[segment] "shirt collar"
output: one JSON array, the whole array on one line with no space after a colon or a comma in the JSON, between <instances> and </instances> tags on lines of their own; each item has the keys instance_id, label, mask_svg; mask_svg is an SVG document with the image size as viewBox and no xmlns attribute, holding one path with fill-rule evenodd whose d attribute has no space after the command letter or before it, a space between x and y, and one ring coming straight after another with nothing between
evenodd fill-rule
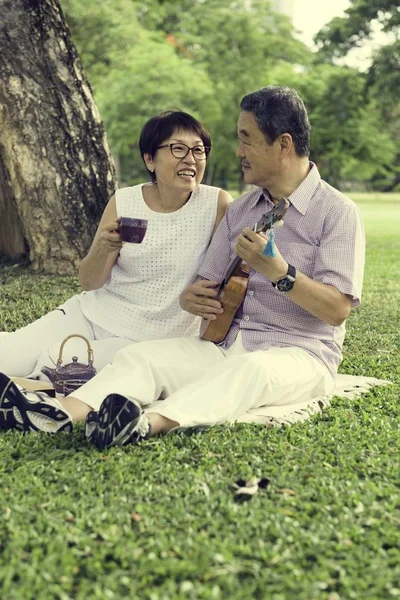
<instances>
[{"instance_id":1,"label":"shirt collar","mask_svg":"<svg viewBox=\"0 0 400 600\"><path fill-rule=\"evenodd\" d=\"M312 162L310 160L310 170L307 176L288 198L291 204L303 215L306 213L312 197L321 179L317 166ZM262 200L271 203L269 192L266 190L260 189L260 193L251 207L252 208Z\"/></svg>"}]
</instances>

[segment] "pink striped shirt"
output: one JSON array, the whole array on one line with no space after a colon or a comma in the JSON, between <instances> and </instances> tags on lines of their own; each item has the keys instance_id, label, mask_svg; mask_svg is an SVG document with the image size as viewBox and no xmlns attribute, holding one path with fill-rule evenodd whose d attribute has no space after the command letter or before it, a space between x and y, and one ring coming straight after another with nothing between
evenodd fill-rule
<instances>
[{"instance_id":1,"label":"pink striped shirt","mask_svg":"<svg viewBox=\"0 0 400 600\"><path fill-rule=\"evenodd\" d=\"M284 227L275 227L275 242L284 259L298 270L314 280L335 286L339 291L353 297L352 306L360 304L365 257L365 239L363 223L359 210L354 202L322 180L316 166L311 162L312 167L307 177L289 198L290 205L284 219ZM342 358L341 351L345 334L345 324L335 327L315 317L291 301L289 297L275 289L265 276L251 269L245 298L235 317L230 329L221 346L229 349L241 330L243 345L248 351L264 350L272 346L287 347L293 346L302 348L326 365L333 376ZM229 266L236 255L234 249L237 238L246 226L252 228L273 205L261 188L256 188L231 203L214 236L198 273L201 277L221 283Z\"/></svg>"}]
</instances>

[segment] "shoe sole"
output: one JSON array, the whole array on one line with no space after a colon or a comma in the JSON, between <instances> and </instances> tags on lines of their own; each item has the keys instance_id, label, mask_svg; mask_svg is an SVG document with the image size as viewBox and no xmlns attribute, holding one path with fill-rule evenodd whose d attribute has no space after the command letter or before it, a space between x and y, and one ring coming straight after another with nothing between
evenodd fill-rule
<instances>
[{"instance_id":1,"label":"shoe sole","mask_svg":"<svg viewBox=\"0 0 400 600\"><path fill-rule=\"evenodd\" d=\"M20 431L44 431L32 423L27 413L33 413L41 416L57 424L66 419L67 415L63 410L53 406L45 404L44 402L36 404L30 403L19 390L15 383L11 379L5 375L0 373L0 428L5 430L14 429ZM59 431L71 432L73 427L70 421L53 432L61 432ZM14 415L14 407L18 410L21 416L22 423L18 422Z\"/></svg>"},{"instance_id":2,"label":"shoe sole","mask_svg":"<svg viewBox=\"0 0 400 600\"><path fill-rule=\"evenodd\" d=\"M92 441L93 432L97 428L98 422L98 412L93 410L89 412L86 418L85 425L85 436L87 440Z\"/></svg>"},{"instance_id":3,"label":"shoe sole","mask_svg":"<svg viewBox=\"0 0 400 600\"><path fill-rule=\"evenodd\" d=\"M105 398L100 407L98 414L98 424L91 436L91 441L100 449L106 449L115 445L123 445L125 441L129 440L130 435L137 423L141 413L140 409L132 402L119 394L110 394Z\"/></svg>"}]
</instances>

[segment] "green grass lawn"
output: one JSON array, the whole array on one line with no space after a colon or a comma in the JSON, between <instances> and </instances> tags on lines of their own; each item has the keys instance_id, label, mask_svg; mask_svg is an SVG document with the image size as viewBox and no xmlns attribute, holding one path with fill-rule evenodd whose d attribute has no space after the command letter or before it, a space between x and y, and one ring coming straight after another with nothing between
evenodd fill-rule
<instances>
[{"instance_id":1,"label":"green grass lawn","mask_svg":"<svg viewBox=\"0 0 400 600\"><path fill-rule=\"evenodd\" d=\"M341 372L390 379L394 385L375 389L357 400L335 399L331 408L303 424L272 430L257 426L217 427L206 432L155 438L141 445L100 452L85 441L81 426L71 436L9 433L0 434L0 596L2 600L242 599L291 600L388 600L400 597L399 392L400 198L357 198L367 230L367 262L363 304L350 316ZM11 330L36 318L79 289L76 280L35 274L19 266L3 264L0 268L0 330ZM270 478L270 486L245 503L235 503L231 483L253 476Z\"/></svg>"}]
</instances>

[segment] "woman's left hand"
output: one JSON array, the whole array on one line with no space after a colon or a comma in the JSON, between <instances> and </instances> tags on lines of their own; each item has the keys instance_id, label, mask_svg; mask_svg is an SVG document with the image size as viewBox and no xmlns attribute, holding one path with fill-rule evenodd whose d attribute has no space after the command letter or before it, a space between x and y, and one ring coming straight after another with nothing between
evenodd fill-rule
<instances>
[{"instance_id":1,"label":"woman's left hand","mask_svg":"<svg viewBox=\"0 0 400 600\"><path fill-rule=\"evenodd\" d=\"M275 244L276 257L271 257L263 255L263 251L268 240L269 236L262 233L256 233L249 228L245 228L242 234L238 237L235 248L237 255L241 258L253 269L267 276L271 281L275 282L280 278L285 276L288 268L288 263L283 258Z\"/></svg>"}]
</instances>

